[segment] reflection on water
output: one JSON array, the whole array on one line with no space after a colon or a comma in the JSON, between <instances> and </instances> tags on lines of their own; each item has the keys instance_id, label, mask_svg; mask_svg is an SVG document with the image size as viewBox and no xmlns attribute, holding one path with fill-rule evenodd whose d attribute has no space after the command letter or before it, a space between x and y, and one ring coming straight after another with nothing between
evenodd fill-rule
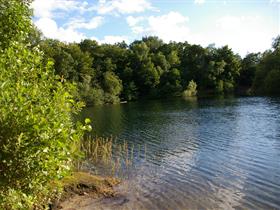
<instances>
[{"instance_id":1,"label":"reflection on water","mask_svg":"<svg viewBox=\"0 0 280 210\"><path fill-rule=\"evenodd\" d=\"M149 101L110 106L95 107L84 110L83 116L92 117L94 132L98 135L110 135L117 136L119 141L126 140L130 144L148 147L145 155L135 157L135 167L126 172L127 178L118 190L122 193L125 199L110 201L100 201L100 207L95 203L96 208L131 209L280 209L280 98L258 98L236 98L195 100L189 101L178 99L171 101Z\"/></svg>"}]
</instances>

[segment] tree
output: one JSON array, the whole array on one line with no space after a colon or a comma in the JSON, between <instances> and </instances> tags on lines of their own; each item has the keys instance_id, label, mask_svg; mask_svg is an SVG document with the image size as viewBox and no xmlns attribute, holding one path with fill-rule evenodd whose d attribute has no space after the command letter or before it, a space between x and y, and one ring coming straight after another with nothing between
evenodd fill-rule
<instances>
[{"instance_id":1,"label":"tree","mask_svg":"<svg viewBox=\"0 0 280 210\"><path fill-rule=\"evenodd\" d=\"M155 36L147 36L149 37L144 37L142 38L142 42L144 42L150 50L153 54L154 53L158 52L160 48L163 44L163 41L157 37Z\"/></svg>"},{"instance_id":2,"label":"tree","mask_svg":"<svg viewBox=\"0 0 280 210\"><path fill-rule=\"evenodd\" d=\"M145 37L140 40L136 40L128 46L125 42L112 45L108 44L99 44L93 40L85 40L78 44L69 43L68 44L53 40L45 40L41 42L41 46L44 51L47 58L53 59L56 72L61 78L78 83L79 93L82 99L91 104L107 103L120 101L120 98L127 100L135 100L140 97L148 97L152 98L156 97L181 95L182 89L188 85L193 79L196 83L200 94L222 94L233 93L234 90L240 90L244 89L249 90L252 85L256 93L267 92L264 87L269 87L264 80L271 70L277 70L279 63L279 37L274 40L272 49L267 51L263 55L250 53L243 60L239 55L234 53L228 46L217 48L212 44L205 48L199 45L192 45L187 42L182 43L171 42L167 44L157 37ZM104 86L104 77L108 72L114 76L118 82L122 84L122 90L117 94L111 94L107 87Z\"/></svg>"},{"instance_id":3,"label":"tree","mask_svg":"<svg viewBox=\"0 0 280 210\"><path fill-rule=\"evenodd\" d=\"M244 59L242 59L241 65L240 76L238 80L238 82L239 86L246 87L250 88L252 86L256 71L260 61L260 57L261 58L259 53L251 53L247 55L246 56Z\"/></svg>"},{"instance_id":4,"label":"tree","mask_svg":"<svg viewBox=\"0 0 280 210\"><path fill-rule=\"evenodd\" d=\"M182 91L181 78L180 72L178 69L174 68L169 71L164 73L161 78L160 85L160 92L162 96L176 96L180 95Z\"/></svg>"},{"instance_id":5,"label":"tree","mask_svg":"<svg viewBox=\"0 0 280 210\"><path fill-rule=\"evenodd\" d=\"M137 87L134 82L135 81L132 81L127 84L124 84L123 93L123 97L124 99L129 101L136 100L138 97L138 91Z\"/></svg>"},{"instance_id":6,"label":"tree","mask_svg":"<svg viewBox=\"0 0 280 210\"><path fill-rule=\"evenodd\" d=\"M224 70L220 75L220 80L223 81L223 91L226 92L231 92L233 91L235 86L236 86L236 81L239 76L240 66L240 60L241 60L240 56L237 55L233 53L233 52L228 46L224 46L224 47L217 49L216 54L216 59L225 62Z\"/></svg>"},{"instance_id":7,"label":"tree","mask_svg":"<svg viewBox=\"0 0 280 210\"><path fill-rule=\"evenodd\" d=\"M103 84L105 92L106 95L104 96L106 97L105 100L106 103L114 103L119 102L119 97L118 97L122 90L122 83L120 79L111 71L108 71L104 73L104 77Z\"/></svg>"},{"instance_id":8,"label":"tree","mask_svg":"<svg viewBox=\"0 0 280 210\"><path fill-rule=\"evenodd\" d=\"M279 50L280 48L280 35L279 35L273 40L272 47L274 50Z\"/></svg>"},{"instance_id":9,"label":"tree","mask_svg":"<svg viewBox=\"0 0 280 210\"><path fill-rule=\"evenodd\" d=\"M272 45L272 49L267 51L263 54L261 59L257 67L257 68L252 88L253 88L254 93L259 94L275 94L279 95L279 77L280 70L279 72L280 60L280 36L278 36L274 41Z\"/></svg>"},{"instance_id":10,"label":"tree","mask_svg":"<svg viewBox=\"0 0 280 210\"><path fill-rule=\"evenodd\" d=\"M160 68L156 68L152 60L148 46L143 42L139 43L133 43L130 47L133 53L131 63L131 68L134 69L136 78L137 85L139 88L140 93L143 95L147 95L159 84L160 80L160 76L161 70Z\"/></svg>"},{"instance_id":11,"label":"tree","mask_svg":"<svg viewBox=\"0 0 280 210\"><path fill-rule=\"evenodd\" d=\"M214 91L215 93L220 94L233 92L236 86L236 81L239 77L240 65L240 58L238 55L234 54L232 50L226 46L219 48L214 48L213 46L206 48L206 54L204 66L205 66L203 71L199 73L200 77L198 81L198 86L201 89Z\"/></svg>"},{"instance_id":12,"label":"tree","mask_svg":"<svg viewBox=\"0 0 280 210\"><path fill-rule=\"evenodd\" d=\"M224 69L226 65L226 64L224 60L218 61L213 61L211 60L208 65L207 73L206 73L203 75L205 87L209 88L209 89L213 90L217 93L223 93L224 91L224 81L221 77L222 73L226 70Z\"/></svg>"},{"instance_id":13,"label":"tree","mask_svg":"<svg viewBox=\"0 0 280 210\"><path fill-rule=\"evenodd\" d=\"M203 75L205 75L207 69L208 59L208 52L204 48L199 45L190 45L186 44L183 48L184 48L182 52L181 53L181 58L180 56L181 62L180 69L181 69L183 80L183 86L187 85L189 81L193 80L197 81L198 87L202 89L207 86L205 85L203 81Z\"/></svg>"},{"instance_id":14,"label":"tree","mask_svg":"<svg viewBox=\"0 0 280 210\"><path fill-rule=\"evenodd\" d=\"M266 77L264 81L264 93L274 95L280 95L280 68L276 69L274 69L269 72Z\"/></svg>"}]
</instances>

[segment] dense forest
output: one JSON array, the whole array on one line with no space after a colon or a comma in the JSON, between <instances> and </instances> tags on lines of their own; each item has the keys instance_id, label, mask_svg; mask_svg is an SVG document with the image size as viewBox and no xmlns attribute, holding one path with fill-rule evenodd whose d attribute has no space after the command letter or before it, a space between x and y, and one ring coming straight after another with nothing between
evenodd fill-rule
<instances>
[{"instance_id":1,"label":"dense forest","mask_svg":"<svg viewBox=\"0 0 280 210\"><path fill-rule=\"evenodd\" d=\"M154 98L179 96L190 87L194 84L197 89L198 96L228 94L236 93L249 95L256 94L280 94L280 36L273 41L272 48L262 53L249 53L242 59L239 55L234 53L228 46L217 48L213 45L210 45L206 48L186 42L182 43L171 42L165 43L157 37L145 37L128 45L124 42L112 45L106 44L99 44L93 40L84 40L79 43L64 43L57 40L33 38L33 42L38 42L45 55L45 62L50 59L53 60L56 73L62 80L74 82L79 86L79 97L89 104L118 103L120 101L127 101L136 100L139 98Z\"/></svg>"}]
</instances>

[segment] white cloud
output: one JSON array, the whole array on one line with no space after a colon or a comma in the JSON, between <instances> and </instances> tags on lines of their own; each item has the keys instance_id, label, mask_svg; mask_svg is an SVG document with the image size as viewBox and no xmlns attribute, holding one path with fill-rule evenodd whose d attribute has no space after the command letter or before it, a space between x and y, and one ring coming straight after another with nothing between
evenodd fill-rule
<instances>
[{"instance_id":1,"label":"white cloud","mask_svg":"<svg viewBox=\"0 0 280 210\"><path fill-rule=\"evenodd\" d=\"M90 10L89 4L85 1L83 2L75 0L35 0L31 6L34 11L35 20L34 22L37 27L41 30L45 37L50 38L57 39L61 41L70 42L78 42L86 38L85 34L78 31L77 29L94 29L100 26L103 22L103 17L98 16L94 17L87 21L79 15ZM68 21L61 26L58 26L57 22L56 22L58 15L62 15L66 17L71 14L73 20Z\"/></svg>"},{"instance_id":2,"label":"white cloud","mask_svg":"<svg viewBox=\"0 0 280 210\"><path fill-rule=\"evenodd\" d=\"M143 12L147 10L152 9L152 7L149 1L145 0L103 0L99 0L99 2L96 9L99 14L109 14L107 13L116 14L127 14Z\"/></svg>"},{"instance_id":3,"label":"white cloud","mask_svg":"<svg viewBox=\"0 0 280 210\"><path fill-rule=\"evenodd\" d=\"M53 20L49 18L40 18L39 20L35 22L35 25L41 30L45 37L51 38L53 39L57 39L61 41L70 42L78 42L86 38L83 34L76 31L71 28L66 28L58 27L56 22Z\"/></svg>"},{"instance_id":4,"label":"white cloud","mask_svg":"<svg viewBox=\"0 0 280 210\"><path fill-rule=\"evenodd\" d=\"M127 22L133 33L138 34L140 34L144 32L144 27L139 25L139 23L140 25L142 21L145 21L145 17L140 17L142 16L138 17L128 16L126 19Z\"/></svg>"},{"instance_id":5,"label":"white cloud","mask_svg":"<svg viewBox=\"0 0 280 210\"><path fill-rule=\"evenodd\" d=\"M239 52L243 57L248 52L256 52L263 51L270 48L273 36L277 33L277 29L270 28L268 23L262 18L258 16L225 16L218 19L216 23L216 27L211 34L209 32L209 38L212 38L214 42L220 45L228 45L233 48L234 52Z\"/></svg>"},{"instance_id":6,"label":"white cloud","mask_svg":"<svg viewBox=\"0 0 280 210\"><path fill-rule=\"evenodd\" d=\"M125 36L117 36L110 35L106 36L101 40L95 37L91 37L91 39L93 39L102 44L113 44L118 43L124 41L127 43L129 42L128 38Z\"/></svg>"},{"instance_id":7,"label":"white cloud","mask_svg":"<svg viewBox=\"0 0 280 210\"><path fill-rule=\"evenodd\" d=\"M205 0L195 0L194 3L200 5L205 3Z\"/></svg>"},{"instance_id":8,"label":"white cloud","mask_svg":"<svg viewBox=\"0 0 280 210\"><path fill-rule=\"evenodd\" d=\"M271 47L272 39L275 35L279 33L276 28L270 26L268 22L263 18L259 16L224 16L217 19L213 24L210 29L194 34L193 32L192 36L191 43L197 43L206 46L211 43L215 43L217 47L220 47L226 45L233 49L234 52L238 53L242 56L244 56L249 52L263 52Z\"/></svg>"},{"instance_id":9,"label":"white cloud","mask_svg":"<svg viewBox=\"0 0 280 210\"><path fill-rule=\"evenodd\" d=\"M274 38L276 34L279 34L279 28L271 27L267 21L263 18L258 16L226 16L218 18L214 23L209 23L210 27L208 28L203 28L201 31L197 32L192 31L188 25L189 18L177 12L169 12L168 14L157 16L152 16L144 18L142 17L128 17L127 22L133 33L139 36L157 36L166 42L171 41L187 41L193 44L200 44L207 47L210 43L215 43L217 47L227 45L242 56L245 56L249 52L262 52L270 48L273 36Z\"/></svg>"},{"instance_id":10,"label":"white cloud","mask_svg":"<svg viewBox=\"0 0 280 210\"><path fill-rule=\"evenodd\" d=\"M137 17L129 16L126 18L128 25L132 27L137 25L137 24L145 19L146 18L139 16L141 17Z\"/></svg>"},{"instance_id":11,"label":"white cloud","mask_svg":"<svg viewBox=\"0 0 280 210\"><path fill-rule=\"evenodd\" d=\"M189 33L189 29L187 25L188 20L190 19L188 17L184 16L177 12L170 12L166 15L158 16L152 16L148 18L148 23L149 27L148 29L149 33L157 35L165 41L169 41L172 40L177 41L181 41L186 40L187 37Z\"/></svg>"},{"instance_id":12,"label":"white cloud","mask_svg":"<svg viewBox=\"0 0 280 210\"><path fill-rule=\"evenodd\" d=\"M226 31L234 31L238 29L242 26L242 24L248 21L249 22L253 22L251 21L257 20L257 17L245 17L229 16L225 16L220 18L219 18L216 23L216 25L217 27L222 29Z\"/></svg>"},{"instance_id":13,"label":"white cloud","mask_svg":"<svg viewBox=\"0 0 280 210\"><path fill-rule=\"evenodd\" d=\"M129 17L128 16L127 21L132 30L135 34L139 34L143 36L147 35L152 35L157 36L167 42L172 40L173 41L183 41L188 39L190 34L189 33L189 29L187 25L189 20L189 18L177 12L168 12L170 13L164 15L158 16L152 16L145 18L142 17L138 18Z\"/></svg>"},{"instance_id":14,"label":"white cloud","mask_svg":"<svg viewBox=\"0 0 280 210\"><path fill-rule=\"evenodd\" d=\"M69 12L70 11L74 11L74 10L82 12L85 11L88 4L87 2L81 2L73 0L35 0L31 5L31 7L34 11L34 16L38 18L52 18L53 16L53 12L57 10L65 11Z\"/></svg>"},{"instance_id":15,"label":"white cloud","mask_svg":"<svg viewBox=\"0 0 280 210\"><path fill-rule=\"evenodd\" d=\"M98 17L94 17L89 21L88 22L83 19L85 18L76 18L65 25L72 29L94 29L100 26L103 22L104 18L100 16L96 16Z\"/></svg>"}]
</instances>

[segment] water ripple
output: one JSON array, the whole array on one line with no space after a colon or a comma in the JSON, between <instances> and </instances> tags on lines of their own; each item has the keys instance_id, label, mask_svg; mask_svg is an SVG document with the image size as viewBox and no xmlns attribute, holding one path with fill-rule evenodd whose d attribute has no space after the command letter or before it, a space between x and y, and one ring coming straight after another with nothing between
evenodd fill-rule
<instances>
[{"instance_id":1,"label":"water ripple","mask_svg":"<svg viewBox=\"0 0 280 210\"><path fill-rule=\"evenodd\" d=\"M130 171L131 175L117 190L129 199L122 205L114 205L114 201L105 205L106 209L158 209L162 210L179 209L280 209L280 98L269 98L253 97L247 98L209 99L193 101L176 100L172 101L154 101L143 104L137 103L85 110L84 115L87 116L92 114L93 124L96 134L105 134L117 136L121 140L127 140L129 144L137 145L142 148L146 147L145 155L135 157L135 167Z\"/></svg>"}]
</instances>

